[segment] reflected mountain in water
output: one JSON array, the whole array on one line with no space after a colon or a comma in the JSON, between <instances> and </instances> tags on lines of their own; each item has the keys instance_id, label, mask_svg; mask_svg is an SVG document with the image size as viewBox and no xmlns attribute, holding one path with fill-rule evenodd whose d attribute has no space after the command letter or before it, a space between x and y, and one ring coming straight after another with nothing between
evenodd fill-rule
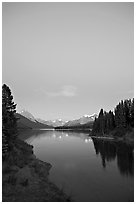
<instances>
[{"instance_id":1,"label":"reflected mountain in water","mask_svg":"<svg viewBox=\"0 0 136 204\"><path fill-rule=\"evenodd\" d=\"M97 139L98 138L92 138L93 143L95 148L96 154L96 155L100 155L102 160L102 164L105 169L107 164L107 163L112 161L113 160L117 159L117 163L119 170L122 175L129 176L127 175L133 176L134 174L134 163L133 146L122 142L113 141Z\"/></svg>"}]
</instances>

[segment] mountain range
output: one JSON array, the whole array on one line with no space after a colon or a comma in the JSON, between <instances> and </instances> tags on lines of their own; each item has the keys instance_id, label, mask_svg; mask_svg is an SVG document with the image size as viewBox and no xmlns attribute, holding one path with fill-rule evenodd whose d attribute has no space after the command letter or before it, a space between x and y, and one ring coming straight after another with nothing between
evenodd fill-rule
<instances>
[{"instance_id":1,"label":"mountain range","mask_svg":"<svg viewBox=\"0 0 136 204\"><path fill-rule=\"evenodd\" d=\"M88 123L91 123L96 119L94 118L98 116L95 114L91 115L85 115L78 119L69 121L64 124L64 126L68 126L67 127L71 126L80 125L84 125Z\"/></svg>"},{"instance_id":2,"label":"mountain range","mask_svg":"<svg viewBox=\"0 0 136 204\"><path fill-rule=\"evenodd\" d=\"M53 128L59 128L57 127L63 128L63 127L67 129L67 128L83 126L84 127L88 126L88 127L92 126L93 120L94 122L95 117L97 117L97 114L89 115L85 115L81 117L78 119L67 121L61 120L63 119L49 120L44 120L39 118L35 118L32 114L25 110L24 110L19 113L16 113L16 117L19 118L18 123L18 127L21 128L44 128L48 129Z\"/></svg>"},{"instance_id":3,"label":"mountain range","mask_svg":"<svg viewBox=\"0 0 136 204\"><path fill-rule=\"evenodd\" d=\"M52 120L48 120L46 121L39 118L35 119L39 122L44 123L42 124L47 124L47 125L55 127L60 126L62 126L67 122L61 119Z\"/></svg>"}]
</instances>

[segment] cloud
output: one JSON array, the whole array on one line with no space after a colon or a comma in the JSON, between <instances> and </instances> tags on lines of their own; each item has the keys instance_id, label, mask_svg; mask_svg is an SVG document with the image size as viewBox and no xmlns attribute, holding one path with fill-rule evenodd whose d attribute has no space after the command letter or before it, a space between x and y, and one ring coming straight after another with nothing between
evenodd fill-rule
<instances>
[{"instance_id":1,"label":"cloud","mask_svg":"<svg viewBox=\"0 0 136 204\"><path fill-rule=\"evenodd\" d=\"M68 86L63 86L60 91L54 92L47 92L46 94L51 97L63 96L66 97L75 97L73 96L77 95L77 88L75 86L67 85Z\"/></svg>"},{"instance_id":2,"label":"cloud","mask_svg":"<svg viewBox=\"0 0 136 204\"><path fill-rule=\"evenodd\" d=\"M64 96L68 97L72 97L76 95L77 88L73 86L64 86L62 89L61 94Z\"/></svg>"}]
</instances>

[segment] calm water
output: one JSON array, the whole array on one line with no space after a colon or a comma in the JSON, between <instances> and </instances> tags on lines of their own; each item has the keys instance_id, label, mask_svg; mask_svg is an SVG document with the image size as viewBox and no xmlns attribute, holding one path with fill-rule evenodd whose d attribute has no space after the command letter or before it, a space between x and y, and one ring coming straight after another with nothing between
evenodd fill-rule
<instances>
[{"instance_id":1,"label":"calm water","mask_svg":"<svg viewBox=\"0 0 136 204\"><path fill-rule=\"evenodd\" d=\"M133 201L134 180L133 161L133 149L129 146L119 143L111 141L104 141L96 139L91 139L84 133L67 132L57 131L34 131L30 132L21 136L26 142L34 146L34 152L37 158L52 164L52 167L50 173L50 179L66 192L71 195L74 201L114 201Z\"/></svg>"}]
</instances>

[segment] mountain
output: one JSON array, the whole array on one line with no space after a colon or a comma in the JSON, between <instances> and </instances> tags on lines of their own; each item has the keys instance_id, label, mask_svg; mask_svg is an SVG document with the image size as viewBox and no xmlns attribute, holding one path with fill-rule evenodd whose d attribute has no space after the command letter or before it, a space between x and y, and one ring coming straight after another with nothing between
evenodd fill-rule
<instances>
[{"instance_id":1,"label":"mountain","mask_svg":"<svg viewBox=\"0 0 136 204\"><path fill-rule=\"evenodd\" d=\"M51 120L46 121L39 118L36 119L36 120L41 123L51 126L55 127L59 126L63 126L65 123L66 122L61 119Z\"/></svg>"},{"instance_id":2,"label":"mountain","mask_svg":"<svg viewBox=\"0 0 136 204\"><path fill-rule=\"evenodd\" d=\"M67 121L61 120L63 119L49 120L44 120L39 118L35 118L32 114L25 110L24 110L20 112L22 113L18 113L17 116L21 119L18 122L18 126L21 128L53 128L60 127L61 129L64 128L68 129L69 128L75 128L79 127L86 128L91 128L93 123L93 122L97 116L96 114L90 115L85 115L78 119Z\"/></svg>"},{"instance_id":3,"label":"mountain","mask_svg":"<svg viewBox=\"0 0 136 204\"><path fill-rule=\"evenodd\" d=\"M39 119L36 120L38 121L48 125L55 127L60 126L62 126L67 122L69 121L65 121L61 119L51 120L47 121Z\"/></svg>"},{"instance_id":4,"label":"mountain","mask_svg":"<svg viewBox=\"0 0 136 204\"><path fill-rule=\"evenodd\" d=\"M63 125L65 126L69 126L82 125L86 124L90 122L92 122L96 119L94 118L98 116L95 114L92 115L85 115L78 119L69 121Z\"/></svg>"},{"instance_id":5,"label":"mountain","mask_svg":"<svg viewBox=\"0 0 136 204\"><path fill-rule=\"evenodd\" d=\"M21 115L30 120L34 122L36 122L36 120L32 114L25 110L22 110L20 113Z\"/></svg>"},{"instance_id":6,"label":"mountain","mask_svg":"<svg viewBox=\"0 0 136 204\"><path fill-rule=\"evenodd\" d=\"M50 126L56 127L67 126L69 127L70 126L82 125L86 124L90 122L93 122L96 116L97 118L97 115L95 114L92 115L85 115L78 119L74 120L66 121L61 119L51 120L46 121L39 118L35 119L39 122Z\"/></svg>"},{"instance_id":7,"label":"mountain","mask_svg":"<svg viewBox=\"0 0 136 204\"><path fill-rule=\"evenodd\" d=\"M18 113L16 113L16 118L18 119L17 121L17 125L19 129L33 129L37 128L35 129L41 129L39 128L44 129L49 129L54 127L50 126L49 126L45 124L44 124L32 119L31 121L31 119L24 116Z\"/></svg>"},{"instance_id":8,"label":"mountain","mask_svg":"<svg viewBox=\"0 0 136 204\"><path fill-rule=\"evenodd\" d=\"M88 130L92 129L93 123L95 119L95 117L99 117L95 114L91 115L85 115L80 118L76 120L72 120L67 122L62 126L59 127L55 127L55 129L66 129L81 130L85 130L90 129Z\"/></svg>"},{"instance_id":9,"label":"mountain","mask_svg":"<svg viewBox=\"0 0 136 204\"><path fill-rule=\"evenodd\" d=\"M64 121L61 119L52 120L46 121L42 119L38 118L36 118L29 112L25 110L22 110L20 113L20 114L29 120L35 123L39 123L45 126L45 125L51 127L55 127L64 125L66 121Z\"/></svg>"}]
</instances>

